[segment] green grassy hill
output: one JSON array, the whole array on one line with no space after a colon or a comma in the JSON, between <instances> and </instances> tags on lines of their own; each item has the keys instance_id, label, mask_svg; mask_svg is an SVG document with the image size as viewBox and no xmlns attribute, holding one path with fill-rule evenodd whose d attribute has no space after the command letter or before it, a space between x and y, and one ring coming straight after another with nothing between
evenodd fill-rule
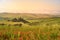
<instances>
[{"instance_id":1,"label":"green grassy hill","mask_svg":"<svg viewBox=\"0 0 60 40\"><path fill-rule=\"evenodd\" d=\"M21 14L17 13L18 14L14 13L16 14L12 13L7 14L9 13L3 13L1 14L0 15L0 19L3 19L3 21L0 21L0 40L60 40L60 17L56 15L40 14L28 14L26 13L27 14L22 13L24 14L20 13ZM24 18L29 21L30 23L31 24L28 23L18 22L6 21L6 19L15 18L17 18L20 17ZM22 24L22 26L19 25ZM52 17L52 18L51 19L51 17ZM28 19L29 19L30 20L28 20ZM34 20L31 20L32 19ZM17 24L17 25L16 26L16 24Z\"/></svg>"}]
</instances>

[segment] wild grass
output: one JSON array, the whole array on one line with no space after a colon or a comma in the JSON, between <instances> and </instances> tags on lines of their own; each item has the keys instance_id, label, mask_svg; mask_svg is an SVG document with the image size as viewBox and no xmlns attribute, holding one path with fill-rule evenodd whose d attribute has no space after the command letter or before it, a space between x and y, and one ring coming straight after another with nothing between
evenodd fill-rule
<instances>
[{"instance_id":1,"label":"wild grass","mask_svg":"<svg viewBox=\"0 0 60 40\"><path fill-rule=\"evenodd\" d=\"M47 19L40 19L36 21L34 20L29 20L31 23L31 25L27 24L23 24L20 28L20 26L16 26L10 25L12 26L4 25L0 25L0 40L60 40L60 18L49 18ZM7 23L15 24L12 22L7 22L9 23L3 22L4 23L9 24ZM35 24L33 23L31 22L35 22Z\"/></svg>"}]
</instances>

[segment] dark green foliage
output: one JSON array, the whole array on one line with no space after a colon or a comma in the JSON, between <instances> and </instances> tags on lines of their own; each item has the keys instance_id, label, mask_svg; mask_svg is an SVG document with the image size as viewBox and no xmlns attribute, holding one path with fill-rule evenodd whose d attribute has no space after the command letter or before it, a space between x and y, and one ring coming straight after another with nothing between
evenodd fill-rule
<instances>
[{"instance_id":1,"label":"dark green foliage","mask_svg":"<svg viewBox=\"0 0 60 40\"><path fill-rule=\"evenodd\" d=\"M16 19L18 18L13 18L12 21L15 22L20 22L27 23L31 23L26 20L20 17L21 18Z\"/></svg>"},{"instance_id":2,"label":"dark green foliage","mask_svg":"<svg viewBox=\"0 0 60 40\"><path fill-rule=\"evenodd\" d=\"M11 20L14 22L17 22L17 19L15 18Z\"/></svg>"},{"instance_id":3,"label":"dark green foliage","mask_svg":"<svg viewBox=\"0 0 60 40\"><path fill-rule=\"evenodd\" d=\"M19 22L29 23L31 23L26 20L20 17L19 19L18 17L18 22Z\"/></svg>"}]
</instances>

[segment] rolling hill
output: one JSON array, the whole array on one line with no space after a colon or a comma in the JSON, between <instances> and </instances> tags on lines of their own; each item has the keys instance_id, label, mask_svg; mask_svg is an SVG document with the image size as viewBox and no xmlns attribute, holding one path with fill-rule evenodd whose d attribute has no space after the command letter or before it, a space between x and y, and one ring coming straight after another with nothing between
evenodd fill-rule
<instances>
[{"instance_id":1,"label":"rolling hill","mask_svg":"<svg viewBox=\"0 0 60 40\"><path fill-rule=\"evenodd\" d=\"M48 18L55 17L59 17L60 15L58 16L59 15L55 15L43 14L38 14L26 13L0 13L0 17L5 18L19 18L20 17L28 19L32 19L43 18Z\"/></svg>"}]
</instances>

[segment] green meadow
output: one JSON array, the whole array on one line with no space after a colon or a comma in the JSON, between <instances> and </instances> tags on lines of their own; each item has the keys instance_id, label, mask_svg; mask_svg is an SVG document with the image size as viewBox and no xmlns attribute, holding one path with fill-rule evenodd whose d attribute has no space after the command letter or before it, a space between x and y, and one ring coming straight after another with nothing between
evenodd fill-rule
<instances>
[{"instance_id":1,"label":"green meadow","mask_svg":"<svg viewBox=\"0 0 60 40\"><path fill-rule=\"evenodd\" d=\"M14 21L12 21L13 18L17 18L18 20L19 16L18 17L16 17L16 14L15 17L10 16L8 17L8 15L7 16L1 16L3 19L0 20L0 40L60 40L60 17L51 17L51 18L47 16L44 16L44 18L39 18L37 17L37 18L34 16L32 17L32 15L29 14L30 15L29 17L24 16L22 18L25 19L25 21L16 21L14 20ZM27 23L25 21L29 21ZM46 19L45 17L47 17ZM5 18L5 17L7 17ZM31 17L30 16L31 16ZM41 17L41 16L40 16ZM28 23L29 22L29 23Z\"/></svg>"}]
</instances>

